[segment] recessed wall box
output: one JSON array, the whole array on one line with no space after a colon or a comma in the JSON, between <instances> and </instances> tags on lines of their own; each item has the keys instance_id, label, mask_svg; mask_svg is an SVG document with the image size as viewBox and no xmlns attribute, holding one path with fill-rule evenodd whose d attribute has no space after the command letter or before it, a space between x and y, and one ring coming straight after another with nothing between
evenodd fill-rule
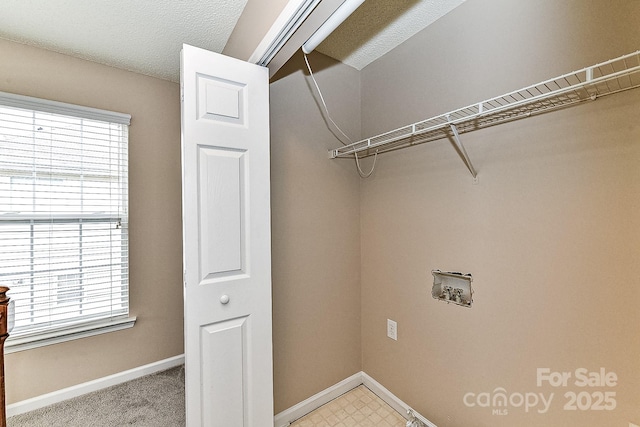
<instances>
[{"instance_id":1,"label":"recessed wall box","mask_svg":"<svg viewBox=\"0 0 640 427\"><path fill-rule=\"evenodd\" d=\"M449 303L453 303L465 307L471 307L472 303L472 296L473 292L471 287L472 279L471 274L465 274L453 272L443 272L439 270L433 270L434 281L432 289L432 294L433 298Z\"/></svg>"}]
</instances>

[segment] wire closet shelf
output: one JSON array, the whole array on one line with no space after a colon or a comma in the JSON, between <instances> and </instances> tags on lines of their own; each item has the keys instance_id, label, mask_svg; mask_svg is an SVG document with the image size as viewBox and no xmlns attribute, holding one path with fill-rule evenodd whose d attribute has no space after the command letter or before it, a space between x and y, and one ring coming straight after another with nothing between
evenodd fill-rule
<instances>
[{"instance_id":1,"label":"wire closet shelf","mask_svg":"<svg viewBox=\"0 0 640 427\"><path fill-rule=\"evenodd\" d=\"M635 52L502 95L449 112L329 151L330 158L353 158L357 153L360 158L445 138L452 138L459 142L458 135L498 124L504 123L567 107L608 95L640 87L640 50ZM468 166L474 176L476 172Z\"/></svg>"}]
</instances>

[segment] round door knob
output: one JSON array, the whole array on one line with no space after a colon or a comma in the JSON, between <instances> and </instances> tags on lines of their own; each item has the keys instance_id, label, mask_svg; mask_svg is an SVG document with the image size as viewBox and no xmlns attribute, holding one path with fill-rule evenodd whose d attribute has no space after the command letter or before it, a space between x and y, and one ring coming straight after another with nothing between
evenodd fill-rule
<instances>
[{"instance_id":1,"label":"round door knob","mask_svg":"<svg viewBox=\"0 0 640 427\"><path fill-rule=\"evenodd\" d=\"M229 303L230 299L228 295L224 295L220 297L220 301L222 304L226 304Z\"/></svg>"}]
</instances>

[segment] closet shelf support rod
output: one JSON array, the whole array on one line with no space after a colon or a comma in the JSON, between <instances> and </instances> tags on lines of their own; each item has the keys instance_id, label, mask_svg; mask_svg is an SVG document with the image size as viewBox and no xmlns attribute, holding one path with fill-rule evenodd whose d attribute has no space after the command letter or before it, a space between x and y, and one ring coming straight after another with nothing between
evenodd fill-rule
<instances>
[{"instance_id":1,"label":"closet shelf support rod","mask_svg":"<svg viewBox=\"0 0 640 427\"><path fill-rule=\"evenodd\" d=\"M471 124L460 129L463 133L479 129L486 126L523 118L536 114L576 105L582 102L640 87L640 50L635 52L548 80L493 98L443 114L360 141L345 146L330 150L329 155L331 159L352 157L357 153L375 148L381 153L393 149L414 145L414 138L426 137L425 142L446 137L451 124L458 125ZM406 141L406 145L401 145L401 141ZM455 118L447 119L450 115Z\"/></svg>"},{"instance_id":2,"label":"closet shelf support rod","mask_svg":"<svg viewBox=\"0 0 640 427\"><path fill-rule=\"evenodd\" d=\"M477 177L477 173L467 153L465 148L460 139L459 134L457 128L454 124L450 122L450 116L446 116L453 134L453 141L455 145L456 150L468 169L474 179Z\"/></svg>"}]
</instances>

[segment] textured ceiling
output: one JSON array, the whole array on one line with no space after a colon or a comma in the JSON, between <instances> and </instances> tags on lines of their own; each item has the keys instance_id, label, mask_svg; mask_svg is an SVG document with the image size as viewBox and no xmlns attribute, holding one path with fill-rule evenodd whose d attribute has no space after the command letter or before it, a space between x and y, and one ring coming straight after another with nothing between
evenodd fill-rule
<instances>
[{"instance_id":1,"label":"textured ceiling","mask_svg":"<svg viewBox=\"0 0 640 427\"><path fill-rule=\"evenodd\" d=\"M0 5L0 38L6 39L40 47L124 69L179 82L179 55L183 42L216 52L222 51L248 0L39 0L1 0Z\"/></svg>"},{"instance_id":2,"label":"textured ceiling","mask_svg":"<svg viewBox=\"0 0 640 427\"><path fill-rule=\"evenodd\" d=\"M189 44L216 52L222 52L248 0L5 0L0 2L0 38L31 45L124 69L173 81L179 81L179 53L183 43ZM318 50L357 69L361 69L463 2L465 0L366 0L364 4L320 46Z\"/></svg>"},{"instance_id":3,"label":"textured ceiling","mask_svg":"<svg viewBox=\"0 0 640 427\"><path fill-rule=\"evenodd\" d=\"M391 50L464 2L466 0L366 0L358 9L319 46L317 50L327 55L359 70Z\"/></svg>"}]
</instances>

